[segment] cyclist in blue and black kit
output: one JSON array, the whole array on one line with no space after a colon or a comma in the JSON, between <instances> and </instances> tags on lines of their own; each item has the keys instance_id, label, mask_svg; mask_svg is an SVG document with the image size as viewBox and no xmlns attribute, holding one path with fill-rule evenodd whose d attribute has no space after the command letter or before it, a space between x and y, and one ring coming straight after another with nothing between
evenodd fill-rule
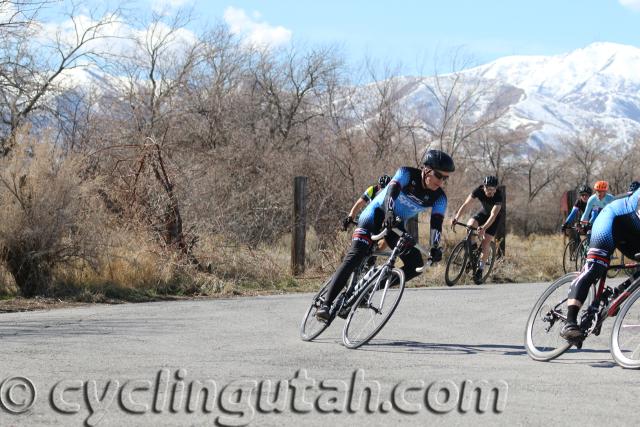
<instances>
[{"instance_id":1,"label":"cyclist in blue and black kit","mask_svg":"<svg viewBox=\"0 0 640 427\"><path fill-rule=\"evenodd\" d=\"M591 240L586 262L579 275L571 285L567 302L567 322L560 331L561 336L570 342L584 335L577 324L577 315L588 294L590 285L596 283L606 272L612 254L616 248L626 256L633 259L636 253L640 253L640 212L639 208L640 188L632 193L627 193L604 207L595 220L591 232Z\"/></svg>"},{"instance_id":2,"label":"cyclist in blue and black kit","mask_svg":"<svg viewBox=\"0 0 640 427\"><path fill-rule=\"evenodd\" d=\"M447 154L439 150L428 150L423 156L421 169L410 167L402 167L397 170L390 183L369 204L360 215L358 225L352 236L352 246L330 281L325 302L316 312L317 319L325 321L329 319L329 311L333 301L346 284L350 275L370 252L373 243L371 236L378 233L384 228L397 227L404 230L406 221L431 207L430 259L435 263L443 259L440 244L443 221L447 205L447 198L441 187L455 169L453 159ZM416 268L422 267L424 263L421 254L411 243L407 242L406 250L399 256L404 264L402 268L407 281L417 276ZM384 239L390 247L395 247L399 237L394 233L389 233ZM397 225L396 216L403 222Z\"/></svg>"},{"instance_id":3,"label":"cyclist in blue and black kit","mask_svg":"<svg viewBox=\"0 0 640 427\"><path fill-rule=\"evenodd\" d=\"M592 191L590 187L586 185L581 185L578 189L579 198L575 203L571 211L567 217L561 228L564 233L577 219L579 219L582 215L586 209L587 202L592 193ZM572 229L571 230L570 239L574 241L577 245L580 242L579 233Z\"/></svg>"},{"instance_id":4,"label":"cyclist in blue and black kit","mask_svg":"<svg viewBox=\"0 0 640 427\"><path fill-rule=\"evenodd\" d=\"M592 224L602 209L609 203L614 200L614 196L608 192L609 186L607 181L597 181L594 185L595 194L588 199L585 209L580 220L581 225L584 229L588 229Z\"/></svg>"}]
</instances>

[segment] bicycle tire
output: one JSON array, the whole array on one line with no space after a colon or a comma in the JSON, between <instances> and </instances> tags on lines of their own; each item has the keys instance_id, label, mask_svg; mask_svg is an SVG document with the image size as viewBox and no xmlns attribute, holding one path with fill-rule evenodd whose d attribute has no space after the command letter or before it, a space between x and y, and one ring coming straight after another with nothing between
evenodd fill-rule
<instances>
[{"instance_id":1,"label":"bicycle tire","mask_svg":"<svg viewBox=\"0 0 640 427\"><path fill-rule=\"evenodd\" d=\"M563 254L563 270L565 274L573 271L576 266L576 250L578 246L573 240L570 240L565 246Z\"/></svg>"},{"instance_id":2,"label":"bicycle tire","mask_svg":"<svg viewBox=\"0 0 640 427\"><path fill-rule=\"evenodd\" d=\"M640 292L636 290L629 296L620 309L616 317L612 330L610 342L610 351L613 358L617 364L624 368L631 369L640 369L640 304L635 304L640 298Z\"/></svg>"},{"instance_id":3,"label":"bicycle tire","mask_svg":"<svg viewBox=\"0 0 640 427\"><path fill-rule=\"evenodd\" d=\"M302 320L299 331L301 339L304 341L311 341L316 338L325 330L326 330L333 320L333 315L327 322L323 322L316 319L315 314L317 310L322 302L321 298L327 291L330 279L330 277L323 285L319 291L315 294L309 307L305 313Z\"/></svg>"},{"instance_id":4,"label":"bicycle tire","mask_svg":"<svg viewBox=\"0 0 640 427\"><path fill-rule=\"evenodd\" d=\"M465 246L467 240L463 240L456 245L452 251L447 262L445 273L445 283L449 286L454 286L460 279L465 272L466 266L468 262L468 257L467 252ZM459 271L452 277L450 276L450 272L452 269L452 264L459 268ZM462 256L462 260L460 262L459 257Z\"/></svg>"},{"instance_id":5,"label":"bicycle tire","mask_svg":"<svg viewBox=\"0 0 640 427\"><path fill-rule=\"evenodd\" d=\"M571 345L559 336L559 331L566 321L559 317L556 313L566 317L566 303L568 292L568 288L578 275L578 272L571 272L554 281L543 293L539 298L532 309L527 321L525 332L525 347L529 356L535 361L548 361L558 357L569 349ZM595 286L591 285L588 296L579 313L578 319L595 294ZM549 345L540 345L545 339L549 341ZM549 327L545 328L545 323L550 323Z\"/></svg>"},{"instance_id":6,"label":"bicycle tire","mask_svg":"<svg viewBox=\"0 0 640 427\"><path fill-rule=\"evenodd\" d=\"M480 284L485 283L489 277L495 264L496 252L497 251L495 242L493 240L490 244L490 252L488 262L484 264L484 269ZM480 253L477 257L480 258Z\"/></svg>"},{"instance_id":7,"label":"bicycle tire","mask_svg":"<svg viewBox=\"0 0 640 427\"><path fill-rule=\"evenodd\" d=\"M574 271L581 271L582 268L586 260L587 252L588 254L589 245L586 239L583 239L578 247L577 252L578 250L576 257L576 270Z\"/></svg>"},{"instance_id":8,"label":"bicycle tire","mask_svg":"<svg viewBox=\"0 0 640 427\"><path fill-rule=\"evenodd\" d=\"M404 273L399 269L393 269L388 271L385 277L378 278L367 285L356 300L351 309L345 323L342 336L345 347L355 349L365 344L375 337L386 324L397 307L403 294L405 286L405 282ZM394 275L398 277L399 283L391 289L388 284L392 279ZM372 330L362 331L358 331L357 324L364 323L365 327L372 326ZM383 306L388 309L383 312ZM377 284L384 284L382 287Z\"/></svg>"}]
</instances>

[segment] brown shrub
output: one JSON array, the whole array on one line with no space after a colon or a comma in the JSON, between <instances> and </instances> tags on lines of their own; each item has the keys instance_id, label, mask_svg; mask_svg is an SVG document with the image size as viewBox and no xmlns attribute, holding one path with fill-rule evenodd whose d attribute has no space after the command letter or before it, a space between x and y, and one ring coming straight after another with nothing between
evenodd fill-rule
<instances>
[{"instance_id":1,"label":"brown shrub","mask_svg":"<svg viewBox=\"0 0 640 427\"><path fill-rule=\"evenodd\" d=\"M1 258L6 268L13 278L20 294L27 297L47 294L50 288L54 268L59 265L79 261L95 264L102 228L99 222L99 206L94 196L94 184L85 182L80 178L81 165L79 159L71 157L61 158L52 145L23 138L10 157L0 160L0 204L3 214L0 223L0 248Z\"/></svg>"}]
</instances>

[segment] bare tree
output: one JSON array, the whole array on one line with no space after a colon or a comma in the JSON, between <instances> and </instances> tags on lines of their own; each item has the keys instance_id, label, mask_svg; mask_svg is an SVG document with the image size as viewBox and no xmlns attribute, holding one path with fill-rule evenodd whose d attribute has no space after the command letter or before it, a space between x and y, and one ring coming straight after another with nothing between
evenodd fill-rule
<instances>
[{"instance_id":1,"label":"bare tree","mask_svg":"<svg viewBox=\"0 0 640 427\"><path fill-rule=\"evenodd\" d=\"M18 128L25 123L30 116L39 111L50 112L51 96L59 90L55 85L65 71L84 66L89 62L97 60L101 52L95 42L110 36L103 29L117 21L117 11L110 12L97 19L81 17L74 6L67 15L73 29L71 35L58 31L52 44L39 43L35 34L38 28L35 22L31 22L22 32L0 39L3 45L0 50L4 56L0 63L0 138L0 156L5 156L11 151L15 143L15 134ZM41 7L42 3L28 2L36 7Z\"/></svg>"},{"instance_id":2,"label":"bare tree","mask_svg":"<svg viewBox=\"0 0 640 427\"><path fill-rule=\"evenodd\" d=\"M549 188L560 176L566 164L564 160L560 159L556 151L552 147L545 145L531 145L525 153L521 166L525 185L524 194L526 195L525 208L523 213L524 219L523 231L526 236L531 232L530 224L532 219L530 214L533 203L545 189Z\"/></svg>"},{"instance_id":3,"label":"bare tree","mask_svg":"<svg viewBox=\"0 0 640 427\"><path fill-rule=\"evenodd\" d=\"M182 10L171 16L154 14L149 23L145 23L146 30L142 36L131 40L135 46L126 57L121 57L114 65L121 75L127 75L126 84L114 83L110 96L103 99L103 103L109 107L101 118L105 131L102 136L112 148L106 150L112 157L105 160L103 167L110 180L111 188L122 195L107 194L110 199L120 199L128 209L129 215L135 216L157 233L159 240L169 248L176 249L189 257L190 261L198 263L192 255L192 249L197 238L185 232L181 213L180 186L189 180L188 164L180 163L180 153L188 136L183 135L180 123L187 120L191 110L185 103L185 96L194 69L201 59L201 44L197 38L192 38L182 30L190 19L190 15Z\"/></svg>"},{"instance_id":4,"label":"bare tree","mask_svg":"<svg viewBox=\"0 0 640 427\"><path fill-rule=\"evenodd\" d=\"M498 126L483 130L477 134L473 144L466 145L467 156L477 160L470 163L472 167L477 173L482 175L491 174L497 176L503 182L513 178L518 172L520 167L519 162L519 156L529 149L528 143L529 135L539 127L536 125L521 125L514 129L508 129Z\"/></svg>"},{"instance_id":5,"label":"bare tree","mask_svg":"<svg viewBox=\"0 0 640 427\"><path fill-rule=\"evenodd\" d=\"M339 65L331 47L312 50L306 53L299 53L294 46L283 52L262 51L259 61L254 68L253 83L253 97L258 104L256 106L262 113L256 126L267 130L268 140L276 149L295 148L302 142L309 141L309 126L314 119L321 116L322 110L318 103L326 90L327 84L333 77L334 71Z\"/></svg>"},{"instance_id":6,"label":"bare tree","mask_svg":"<svg viewBox=\"0 0 640 427\"><path fill-rule=\"evenodd\" d=\"M451 73L445 74L436 73L433 78L423 80L423 85L431 97L433 106L422 115L422 128L439 147L453 156L460 150L462 145L480 131L489 127L495 123L508 111L509 105L521 96L521 91L507 86L498 86L497 82L488 80L476 75L461 70L469 67L469 60L462 56L459 50L453 54L451 61Z\"/></svg>"},{"instance_id":7,"label":"bare tree","mask_svg":"<svg viewBox=\"0 0 640 427\"><path fill-rule=\"evenodd\" d=\"M571 139L562 139L563 146L567 147L569 155L573 164L577 165L581 170L579 182L591 183L595 173L603 156L602 146L611 144L610 139L612 135L599 129L594 128L586 135L577 135Z\"/></svg>"}]
</instances>

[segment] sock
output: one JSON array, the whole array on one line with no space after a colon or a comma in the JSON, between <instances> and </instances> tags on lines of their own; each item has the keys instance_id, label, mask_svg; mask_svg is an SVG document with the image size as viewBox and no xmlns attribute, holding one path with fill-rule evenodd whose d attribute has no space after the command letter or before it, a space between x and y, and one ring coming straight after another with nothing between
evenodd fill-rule
<instances>
[{"instance_id":1,"label":"sock","mask_svg":"<svg viewBox=\"0 0 640 427\"><path fill-rule=\"evenodd\" d=\"M577 316L580 309L581 308L576 305L569 305L567 311L567 318L568 322L572 323L577 324Z\"/></svg>"},{"instance_id":2,"label":"sock","mask_svg":"<svg viewBox=\"0 0 640 427\"><path fill-rule=\"evenodd\" d=\"M483 261L479 261L479 270L483 270L484 266L484 262Z\"/></svg>"}]
</instances>

